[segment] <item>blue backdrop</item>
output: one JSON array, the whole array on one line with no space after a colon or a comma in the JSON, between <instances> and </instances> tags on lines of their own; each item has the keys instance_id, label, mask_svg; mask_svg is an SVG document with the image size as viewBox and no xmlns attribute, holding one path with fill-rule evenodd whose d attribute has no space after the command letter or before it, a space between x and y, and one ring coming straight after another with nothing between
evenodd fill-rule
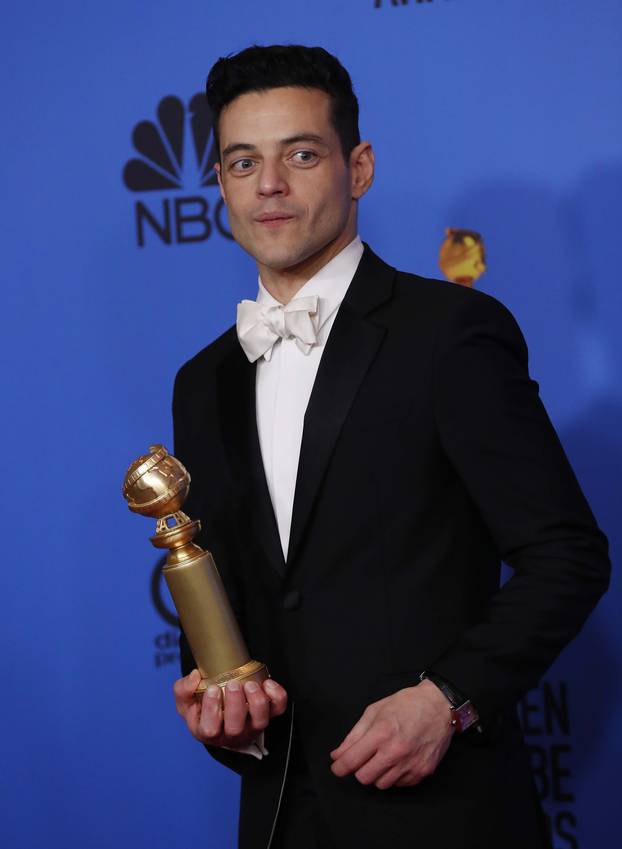
<instances>
[{"instance_id":1,"label":"blue backdrop","mask_svg":"<svg viewBox=\"0 0 622 849\"><path fill-rule=\"evenodd\" d=\"M233 322L236 301L256 294L254 265L231 240L209 169L211 142L199 92L214 59L252 43L297 42L322 45L339 56L351 72L361 103L361 133L375 144L378 166L376 183L361 205L361 234L385 259L407 270L438 277L437 254L447 226L477 229L486 245L489 270L475 285L501 299L515 313L530 345L530 369L602 528L609 534L615 566L622 544L619 519L622 413L618 208L622 189L622 7L619 0L354 0L195 2L112 0L107 3L29 1L3 10L3 182L3 463L5 552L3 569L0 838L7 849L71 849L231 847L236 835L237 779L211 760L186 732L173 707L170 685L177 675L176 628L157 574L157 553L150 546L151 523L129 514L119 491L126 466L154 440L171 445L170 395L177 366ZM619 786L620 724L619 579L582 633L521 706L539 788L551 821L556 849L612 846L618 827L612 788Z\"/></svg>"}]
</instances>

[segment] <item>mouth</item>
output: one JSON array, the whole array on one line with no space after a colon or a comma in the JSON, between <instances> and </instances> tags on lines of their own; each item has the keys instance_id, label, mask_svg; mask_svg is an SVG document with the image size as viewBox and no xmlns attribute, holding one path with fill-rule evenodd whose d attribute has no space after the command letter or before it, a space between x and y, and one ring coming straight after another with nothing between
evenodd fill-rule
<instances>
[{"instance_id":1,"label":"mouth","mask_svg":"<svg viewBox=\"0 0 622 849\"><path fill-rule=\"evenodd\" d=\"M275 212L271 213L267 212L260 215L255 218L255 221L262 226L271 229L277 228L283 226L289 221L293 220L293 216L286 214L287 213Z\"/></svg>"}]
</instances>

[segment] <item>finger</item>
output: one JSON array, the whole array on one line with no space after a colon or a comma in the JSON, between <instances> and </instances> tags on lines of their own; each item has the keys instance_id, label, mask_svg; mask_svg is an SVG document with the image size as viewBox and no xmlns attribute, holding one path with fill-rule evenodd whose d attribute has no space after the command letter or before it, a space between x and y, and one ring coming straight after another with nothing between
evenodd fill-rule
<instances>
[{"instance_id":1,"label":"finger","mask_svg":"<svg viewBox=\"0 0 622 849\"><path fill-rule=\"evenodd\" d=\"M334 760L330 770L339 778L357 771L359 769L376 754L380 744L377 734L371 730L353 744Z\"/></svg>"},{"instance_id":2,"label":"finger","mask_svg":"<svg viewBox=\"0 0 622 849\"><path fill-rule=\"evenodd\" d=\"M231 681L227 683L224 694L224 732L227 737L238 737L243 731L245 726L248 713L248 707L243 689L238 681Z\"/></svg>"},{"instance_id":3,"label":"finger","mask_svg":"<svg viewBox=\"0 0 622 849\"><path fill-rule=\"evenodd\" d=\"M417 760L411 761L408 770L404 773L396 784L396 786L413 786L420 783L425 779L431 776L435 772L435 768L438 763L438 759L433 762Z\"/></svg>"},{"instance_id":4,"label":"finger","mask_svg":"<svg viewBox=\"0 0 622 849\"><path fill-rule=\"evenodd\" d=\"M341 757L349 748L360 740L368 730L372 724L373 720L372 716L366 711L354 726L337 748L330 752L330 756L335 760Z\"/></svg>"},{"instance_id":5,"label":"finger","mask_svg":"<svg viewBox=\"0 0 622 849\"><path fill-rule=\"evenodd\" d=\"M184 717L184 719L190 732L196 737L198 737L201 714L201 701L194 699L192 704L187 708Z\"/></svg>"},{"instance_id":6,"label":"finger","mask_svg":"<svg viewBox=\"0 0 622 849\"><path fill-rule=\"evenodd\" d=\"M270 702L266 694L260 685L254 681L249 681L244 686L244 691L248 705L250 724L253 730L259 731L264 729L268 726L270 717Z\"/></svg>"},{"instance_id":7,"label":"finger","mask_svg":"<svg viewBox=\"0 0 622 849\"><path fill-rule=\"evenodd\" d=\"M175 681L173 689L176 706L177 711L183 716L188 708L195 702L194 694L200 682L201 678L199 671L195 668L190 674Z\"/></svg>"},{"instance_id":8,"label":"finger","mask_svg":"<svg viewBox=\"0 0 622 849\"><path fill-rule=\"evenodd\" d=\"M392 767L374 781L375 786L380 790L384 790L394 786L408 786L399 782L408 774L404 767L398 764Z\"/></svg>"},{"instance_id":9,"label":"finger","mask_svg":"<svg viewBox=\"0 0 622 849\"><path fill-rule=\"evenodd\" d=\"M362 784L367 785L374 783L391 770L396 767L396 763L387 752L386 750L378 750L376 754L355 771L355 778ZM404 771L403 766L399 775Z\"/></svg>"},{"instance_id":10,"label":"finger","mask_svg":"<svg viewBox=\"0 0 622 849\"><path fill-rule=\"evenodd\" d=\"M277 682L273 679L268 679L263 682L263 689L270 701L270 717L283 715L287 707L288 698L286 690Z\"/></svg>"},{"instance_id":11,"label":"finger","mask_svg":"<svg viewBox=\"0 0 622 849\"><path fill-rule=\"evenodd\" d=\"M405 787L414 786L422 781L425 776L424 776L410 772L412 771L408 771L403 775L396 781L394 786L399 787Z\"/></svg>"},{"instance_id":12,"label":"finger","mask_svg":"<svg viewBox=\"0 0 622 849\"><path fill-rule=\"evenodd\" d=\"M222 701L220 688L216 685L212 683L207 689L203 697L196 736L204 742L210 742L218 738L222 731L223 721Z\"/></svg>"}]
</instances>

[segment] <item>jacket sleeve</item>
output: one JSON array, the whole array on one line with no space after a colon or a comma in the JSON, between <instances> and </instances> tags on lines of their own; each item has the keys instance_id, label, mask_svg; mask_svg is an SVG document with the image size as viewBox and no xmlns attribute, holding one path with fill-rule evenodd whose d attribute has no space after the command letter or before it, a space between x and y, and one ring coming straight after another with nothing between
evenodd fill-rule
<instances>
[{"instance_id":1,"label":"jacket sleeve","mask_svg":"<svg viewBox=\"0 0 622 849\"><path fill-rule=\"evenodd\" d=\"M201 529L195 541L213 554L216 563L236 618L241 624L241 612L243 607L241 587L235 577L235 563L238 557L235 547L235 529L230 526L226 509L217 510L209 505L210 501L200 489L200 475L194 471L201 461L201 454L197 446L197 429L193 422L191 381L186 378L185 366L181 368L175 380L172 409L173 416L174 454L190 471L192 479L188 497L182 509L191 519L201 519ZM201 434L207 439L207 435Z\"/></svg>"},{"instance_id":2,"label":"jacket sleeve","mask_svg":"<svg viewBox=\"0 0 622 849\"><path fill-rule=\"evenodd\" d=\"M231 548L234 537L222 524L220 517L212 516L206 517L202 515L204 502L196 488L191 485L188 498L182 509L193 519L202 518L202 531L197 541L212 552L236 618L241 625L241 611L242 607L241 592L232 569L227 567L236 553ZM190 422L191 411L188 400L189 394L185 387L185 373L183 367L176 377L173 398L174 455L192 472L194 451L194 437ZM258 761L249 754L206 745L206 749L216 760L240 774L245 774L256 768ZM197 667L190 647L182 628L180 635L180 655L182 676L188 674Z\"/></svg>"},{"instance_id":3,"label":"jacket sleeve","mask_svg":"<svg viewBox=\"0 0 622 849\"><path fill-rule=\"evenodd\" d=\"M607 539L598 527L540 399L536 382L529 377L527 346L512 314L491 296L469 291L439 340L435 364L434 403L436 423L445 452L470 493L497 546L499 555L513 570L513 574L491 600L485 618L470 627L429 667L471 698L485 724L536 684L563 647L574 637L608 585L610 568Z\"/></svg>"}]
</instances>

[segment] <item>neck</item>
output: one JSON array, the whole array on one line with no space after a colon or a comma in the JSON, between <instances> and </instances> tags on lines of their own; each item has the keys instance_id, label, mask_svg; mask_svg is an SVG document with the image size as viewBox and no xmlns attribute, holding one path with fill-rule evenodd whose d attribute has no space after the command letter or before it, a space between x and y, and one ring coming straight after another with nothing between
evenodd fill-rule
<instances>
[{"instance_id":1,"label":"neck","mask_svg":"<svg viewBox=\"0 0 622 849\"><path fill-rule=\"evenodd\" d=\"M349 244L356 237L356 226L345 230L333 241L317 252L296 265L286 269L273 269L262 265L258 265L262 283L269 293L282 304L287 304L305 284L309 280Z\"/></svg>"}]
</instances>

